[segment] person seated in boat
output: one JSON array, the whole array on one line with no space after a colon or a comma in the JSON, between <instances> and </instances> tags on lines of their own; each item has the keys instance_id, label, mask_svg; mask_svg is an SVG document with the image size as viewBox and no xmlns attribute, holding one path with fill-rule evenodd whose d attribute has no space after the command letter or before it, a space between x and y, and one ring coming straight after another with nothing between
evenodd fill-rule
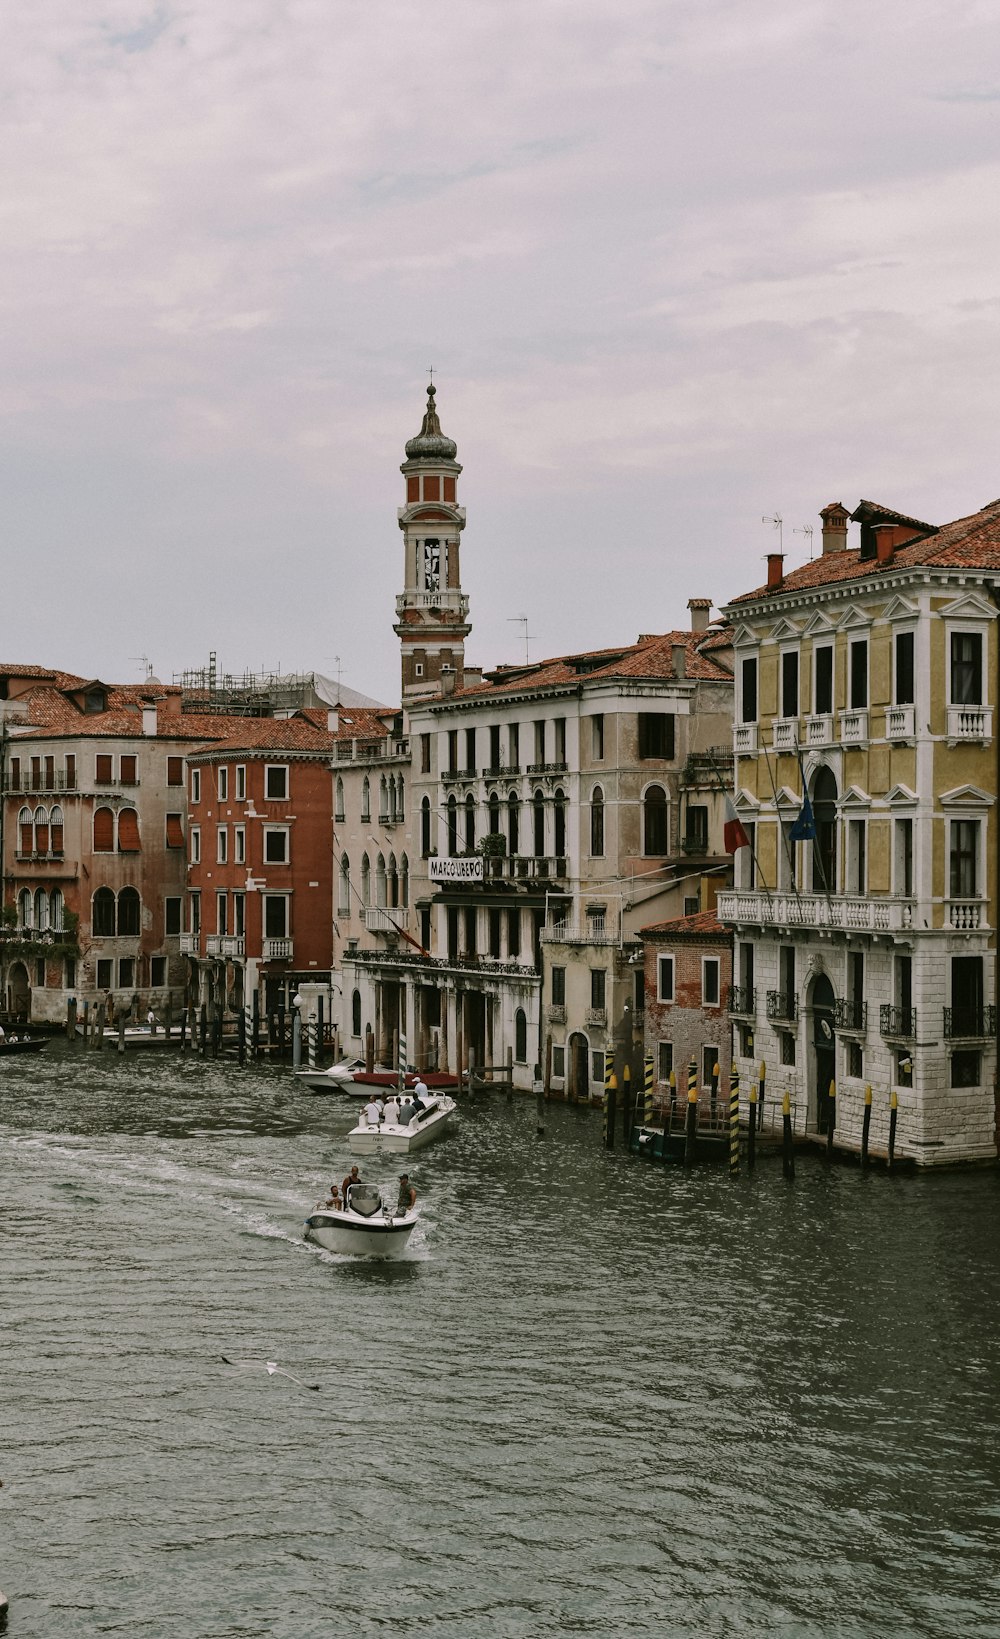
<instances>
[{"instance_id":1,"label":"person seated in boat","mask_svg":"<svg viewBox=\"0 0 1000 1639\"><path fill-rule=\"evenodd\" d=\"M329 1185L330 1191L330 1197L322 1204L326 1209L338 1210L342 1209L341 1199L335 1181Z\"/></svg>"},{"instance_id":2,"label":"person seated in boat","mask_svg":"<svg viewBox=\"0 0 1000 1639\"><path fill-rule=\"evenodd\" d=\"M342 1180L341 1191L345 1209L349 1204L349 1190L354 1185L362 1182L357 1165L353 1165L348 1175Z\"/></svg>"},{"instance_id":3,"label":"person seated in boat","mask_svg":"<svg viewBox=\"0 0 1000 1639\"><path fill-rule=\"evenodd\" d=\"M378 1126L380 1122L382 1112L382 1108L377 1100L372 1098L365 1105L363 1111L364 1116L369 1126Z\"/></svg>"},{"instance_id":4,"label":"person seated in boat","mask_svg":"<svg viewBox=\"0 0 1000 1639\"><path fill-rule=\"evenodd\" d=\"M427 1087L419 1074L412 1090L414 1101L417 1107L417 1114L425 1107L425 1103L429 1096Z\"/></svg>"},{"instance_id":5,"label":"person seated in boat","mask_svg":"<svg viewBox=\"0 0 1000 1639\"><path fill-rule=\"evenodd\" d=\"M390 1095L384 1106L383 1115L386 1123L397 1124L400 1117L400 1105L394 1095Z\"/></svg>"},{"instance_id":6,"label":"person seated in boat","mask_svg":"<svg viewBox=\"0 0 1000 1639\"><path fill-rule=\"evenodd\" d=\"M400 1100L399 1123L402 1126L408 1126L418 1113L418 1107L411 1098L405 1097Z\"/></svg>"},{"instance_id":7,"label":"person seated in boat","mask_svg":"<svg viewBox=\"0 0 1000 1639\"><path fill-rule=\"evenodd\" d=\"M404 1214L414 1208L417 1197L417 1192L409 1180L407 1173L399 1175L399 1190L397 1204L397 1214Z\"/></svg>"}]
</instances>

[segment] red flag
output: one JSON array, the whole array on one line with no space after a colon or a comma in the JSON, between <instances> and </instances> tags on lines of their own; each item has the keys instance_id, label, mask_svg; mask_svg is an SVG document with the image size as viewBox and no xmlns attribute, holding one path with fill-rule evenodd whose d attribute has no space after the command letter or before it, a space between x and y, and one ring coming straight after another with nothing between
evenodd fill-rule
<instances>
[{"instance_id":1,"label":"red flag","mask_svg":"<svg viewBox=\"0 0 1000 1639\"><path fill-rule=\"evenodd\" d=\"M749 839L738 815L732 800L727 792L725 800L724 844L725 853L734 854L740 847L749 846Z\"/></svg>"}]
</instances>

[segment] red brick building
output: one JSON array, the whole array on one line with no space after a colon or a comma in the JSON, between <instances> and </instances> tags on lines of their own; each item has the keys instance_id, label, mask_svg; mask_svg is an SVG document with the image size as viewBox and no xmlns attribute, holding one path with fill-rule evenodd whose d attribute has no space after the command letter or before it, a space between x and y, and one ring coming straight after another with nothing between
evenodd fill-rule
<instances>
[{"instance_id":1,"label":"red brick building","mask_svg":"<svg viewBox=\"0 0 1000 1639\"><path fill-rule=\"evenodd\" d=\"M731 1028L728 1009L732 969L732 937L712 909L640 929L644 950L645 994L645 1052L653 1054L657 1104L669 1097L669 1074L674 1069L679 1099L686 1097L688 1065L693 1057L698 1068L699 1087L709 1087L714 1063L720 1066L720 1087L728 1089L731 1055Z\"/></svg>"}]
</instances>

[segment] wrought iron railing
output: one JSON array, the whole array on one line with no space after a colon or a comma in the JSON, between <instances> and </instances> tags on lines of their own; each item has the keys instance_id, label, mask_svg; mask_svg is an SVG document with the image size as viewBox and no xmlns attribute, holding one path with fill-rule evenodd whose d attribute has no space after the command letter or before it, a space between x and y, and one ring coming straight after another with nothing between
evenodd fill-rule
<instances>
[{"instance_id":1,"label":"wrought iron railing","mask_svg":"<svg viewBox=\"0 0 1000 1639\"><path fill-rule=\"evenodd\" d=\"M753 1017L756 1013L756 987L738 986L731 986L729 992L729 1013Z\"/></svg>"},{"instance_id":2,"label":"wrought iron railing","mask_svg":"<svg viewBox=\"0 0 1000 1639\"><path fill-rule=\"evenodd\" d=\"M916 1034L916 1013L912 1007L900 1007L884 1004L880 1008L880 1034L885 1037L913 1038Z\"/></svg>"},{"instance_id":3,"label":"wrought iron railing","mask_svg":"<svg viewBox=\"0 0 1000 1639\"><path fill-rule=\"evenodd\" d=\"M777 1022L794 1022L798 1015L798 998L795 994L773 990L767 992L766 1003L766 1012L768 1019Z\"/></svg>"},{"instance_id":4,"label":"wrought iron railing","mask_svg":"<svg viewBox=\"0 0 1000 1639\"><path fill-rule=\"evenodd\" d=\"M993 1004L977 1007L943 1008L944 1036L949 1039L959 1038L984 1039L996 1035L996 1009Z\"/></svg>"},{"instance_id":5,"label":"wrought iron railing","mask_svg":"<svg viewBox=\"0 0 1000 1639\"><path fill-rule=\"evenodd\" d=\"M834 1001L834 1019L837 1026L848 1031L861 1032L867 1028L867 1001L842 996Z\"/></svg>"}]
</instances>

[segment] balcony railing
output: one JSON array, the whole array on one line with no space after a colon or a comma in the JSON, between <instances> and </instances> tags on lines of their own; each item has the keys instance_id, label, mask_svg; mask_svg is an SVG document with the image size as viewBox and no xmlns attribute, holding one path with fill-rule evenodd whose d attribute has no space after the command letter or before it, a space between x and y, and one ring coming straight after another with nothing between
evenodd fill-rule
<instances>
[{"instance_id":1,"label":"balcony railing","mask_svg":"<svg viewBox=\"0 0 1000 1639\"><path fill-rule=\"evenodd\" d=\"M912 926L913 902L896 898L867 898L806 893L765 893L758 891L728 891L719 894L717 904L719 918L724 922L749 923L767 926L833 928L866 932L888 932L908 929Z\"/></svg>"},{"instance_id":2,"label":"balcony railing","mask_svg":"<svg viewBox=\"0 0 1000 1639\"><path fill-rule=\"evenodd\" d=\"M293 943L290 938L268 937L263 939L262 958L264 962L291 960L293 952Z\"/></svg>"},{"instance_id":3,"label":"balcony railing","mask_svg":"<svg viewBox=\"0 0 1000 1639\"><path fill-rule=\"evenodd\" d=\"M757 723L752 723L735 725L733 733L734 756L742 756L755 754L757 750Z\"/></svg>"},{"instance_id":4,"label":"balcony railing","mask_svg":"<svg viewBox=\"0 0 1000 1639\"><path fill-rule=\"evenodd\" d=\"M958 900L952 899L947 902L947 914L948 924L951 928L961 931L975 930L986 925L985 910L985 902L979 899L969 900Z\"/></svg>"},{"instance_id":5,"label":"balcony railing","mask_svg":"<svg viewBox=\"0 0 1000 1639\"><path fill-rule=\"evenodd\" d=\"M608 1016L606 1008L602 1007L600 1008L591 1008L586 1011L585 1020L586 1024L593 1027L606 1028Z\"/></svg>"},{"instance_id":6,"label":"balcony railing","mask_svg":"<svg viewBox=\"0 0 1000 1639\"><path fill-rule=\"evenodd\" d=\"M566 877L568 873L568 862L565 856L516 856L485 856L484 861L484 880L520 881L547 880Z\"/></svg>"},{"instance_id":7,"label":"balcony railing","mask_svg":"<svg viewBox=\"0 0 1000 1639\"><path fill-rule=\"evenodd\" d=\"M994 1004L970 1008L943 1008L944 1037L948 1039L960 1038L981 1040L993 1037L996 1033L996 1009Z\"/></svg>"},{"instance_id":8,"label":"balcony railing","mask_svg":"<svg viewBox=\"0 0 1000 1639\"><path fill-rule=\"evenodd\" d=\"M893 740L912 739L914 735L915 709L913 705L890 706L886 709L885 724L886 737Z\"/></svg>"},{"instance_id":9,"label":"balcony railing","mask_svg":"<svg viewBox=\"0 0 1000 1639\"><path fill-rule=\"evenodd\" d=\"M805 744L809 747L827 746L833 743L834 735L834 720L831 713L810 716L805 720L804 729Z\"/></svg>"},{"instance_id":10,"label":"balcony railing","mask_svg":"<svg viewBox=\"0 0 1000 1639\"><path fill-rule=\"evenodd\" d=\"M354 950L345 955L344 961L393 968L404 967L427 971L455 971L482 975L487 978L509 976L525 982L539 983L540 973L533 965L472 954L458 954L448 957L421 956L410 947L393 947L388 949Z\"/></svg>"},{"instance_id":11,"label":"balcony railing","mask_svg":"<svg viewBox=\"0 0 1000 1639\"><path fill-rule=\"evenodd\" d=\"M909 1040L916 1036L916 1013L914 1009L883 1004L880 1008L880 1034L885 1037Z\"/></svg>"},{"instance_id":12,"label":"balcony railing","mask_svg":"<svg viewBox=\"0 0 1000 1639\"><path fill-rule=\"evenodd\" d=\"M546 1017L548 1022L552 1024L565 1025L567 1017L566 1008L564 1004L549 1004L546 1009Z\"/></svg>"},{"instance_id":13,"label":"balcony railing","mask_svg":"<svg viewBox=\"0 0 1000 1639\"><path fill-rule=\"evenodd\" d=\"M849 1032L860 1033L867 1029L867 1001L843 997L834 1001L834 1021L838 1027Z\"/></svg>"},{"instance_id":14,"label":"balcony railing","mask_svg":"<svg viewBox=\"0 0 1000 1639\"><path fill-rule=\"evenodd\" d=\"M841 742L847 744L856 744L866 742L868 738L868 710L854 708L840 712L840 734Z\"/></svg>"},{"instance_id":15,"label":"balcony railing","mask_svg":"<svg viewBox=\"0 0 1000 1639\"><path fill-rule=\"evenodd\" d=\"M367 906L362 909L361 916L366 929L371 932L397 933L406 921L406 910L374 906Z\"/></svg>"},{"instance_id":16,"label":"balcony railing","mask_svg":"<svg viewBox=\"0 0 1000 1639\"><path fill-rule=\"evenodd\" d=\"M200 946L200 935L195 933L182 933L179 937L179 947L181 955L198 955Z\"/></svg>"},{"instance_id":17,"label":"balcony railing","mask_svg":"<svg viewBox=\"0 0 1000 1639\"><path fill-rule=\"evenodd\" d=\"M227 935L207 935L206 940L206 955L210 957L241 958L245 955L245 936Z\"/></svg>"},{"instance_id":18,"label":"balcony railing","mask_svg":"<svg viewBox=\"0 0 1000 1639\"><path fill-rule=\"evenodd\" d=\"M767 992L766 1001L766 1013L769 1020L778 1023L794 1023L798 1015L798 997L793 994L772 990Z\"/></svg>"},{"instance_id":19,"label":"balcony railing","mask_svg":"<svg viewBox=\"0 0 1000 1639\"><path fill-rule=\"evenodd\" d=\"M508 778L520 775L521 769L520 764L506 765L501 763L482 768L481 772L483 777L490 778Z\"/></svg>"},{"instance_id":20,"label":"balcony railing","mask_svg":"<svg viewBox=\"0 0 1000 1639\"><path fill-rule=\"evenodd\" d=\"M528 775L553 775L566 773L568 769L567 761L533 763L528 765L526 771Z\"/></svg>"},{"instance_id":21,"label":"balcony railing","mask_svg":"<svg viewBox=\"0 0 1000 1639\"><path fill-rule=\"evenodd\" d=\"M736 986L730 986L729 995L729 1010L730 1014L747 1017L756 1016L756 987Z\"/></svg>"},{"instance_id":22,"label":"balcony railing","mask_svg":"<svg viewBox=\"0 0 1000 1639\"><path fill-rule=\"evenodd\" d=\"M22 770L16 779L8 769L5 777L3 788L7 792L17 794L22 793L76 791L80 788L75 774L69 781L64 772L53 772L48 775L41 771Z\"/></svg>"},{"instance_id":23,"label":"balcony railing","mask_svg":"<svg viewBox=\"0 0 1000 1639\"><path fill-rule=\"evenodd\" d=\"M405 738L390 737L371 740L337 741L335 748L335 759L338 763L401 760L408 758L409 752L409 741Z\"/></svg>"},{"instance_id":24,"label":"balcony railing","mask_svg":"<svg viewBox=\"0 0 1000 1639\"><path fill-rule=\"evenodd\" d=\"M708 841L706 837L699 835L682 837L680 844L681 850L685 855L698 856L707 854L708 848Z\"/></svg>"},{"instance_id":25,"label":"balcony railing","mask_svg":"<svg viewBox=\"0 0 1000 1639\"><path fill-rule=\"evenodd\" d=\"M798 744L798 718L781 718L772 720L772 747L776 752L787 751L794 751Z\"/></svg>"},{"instance_id":26,"label":"balcony railing","mask_svg":"<svg viewBox=\"0 0 1000 1639\"><path fill-rule=\"evenodd\" d=\"M948 708L947 717L947 737L950 740L986 741L992 738L992 708L979 706L953 706Z\"/></svg>"},{"instance_id":27,"label":"balcony railing","mask_svg":"<svg viewBox=\"0 0 1000 1639\"><path fill-rule=\"evenodd\" d=\"M617 919L590 918L582 922L559 921L542 928L540 935L541 943L612 945L620 942Z\"/></svg>"},{"instance_id":28,"label":"balcony railing","mask_svg":"<svg viewBox=\"0 0 1000 1639\"><path fill-rule=\"evenodd\" d=\"M477 776L477 768L447 770L443 771L440 776L442 784L447 784L459 782L467 782L475 780Z\"/></svg>"}]
</instances>

